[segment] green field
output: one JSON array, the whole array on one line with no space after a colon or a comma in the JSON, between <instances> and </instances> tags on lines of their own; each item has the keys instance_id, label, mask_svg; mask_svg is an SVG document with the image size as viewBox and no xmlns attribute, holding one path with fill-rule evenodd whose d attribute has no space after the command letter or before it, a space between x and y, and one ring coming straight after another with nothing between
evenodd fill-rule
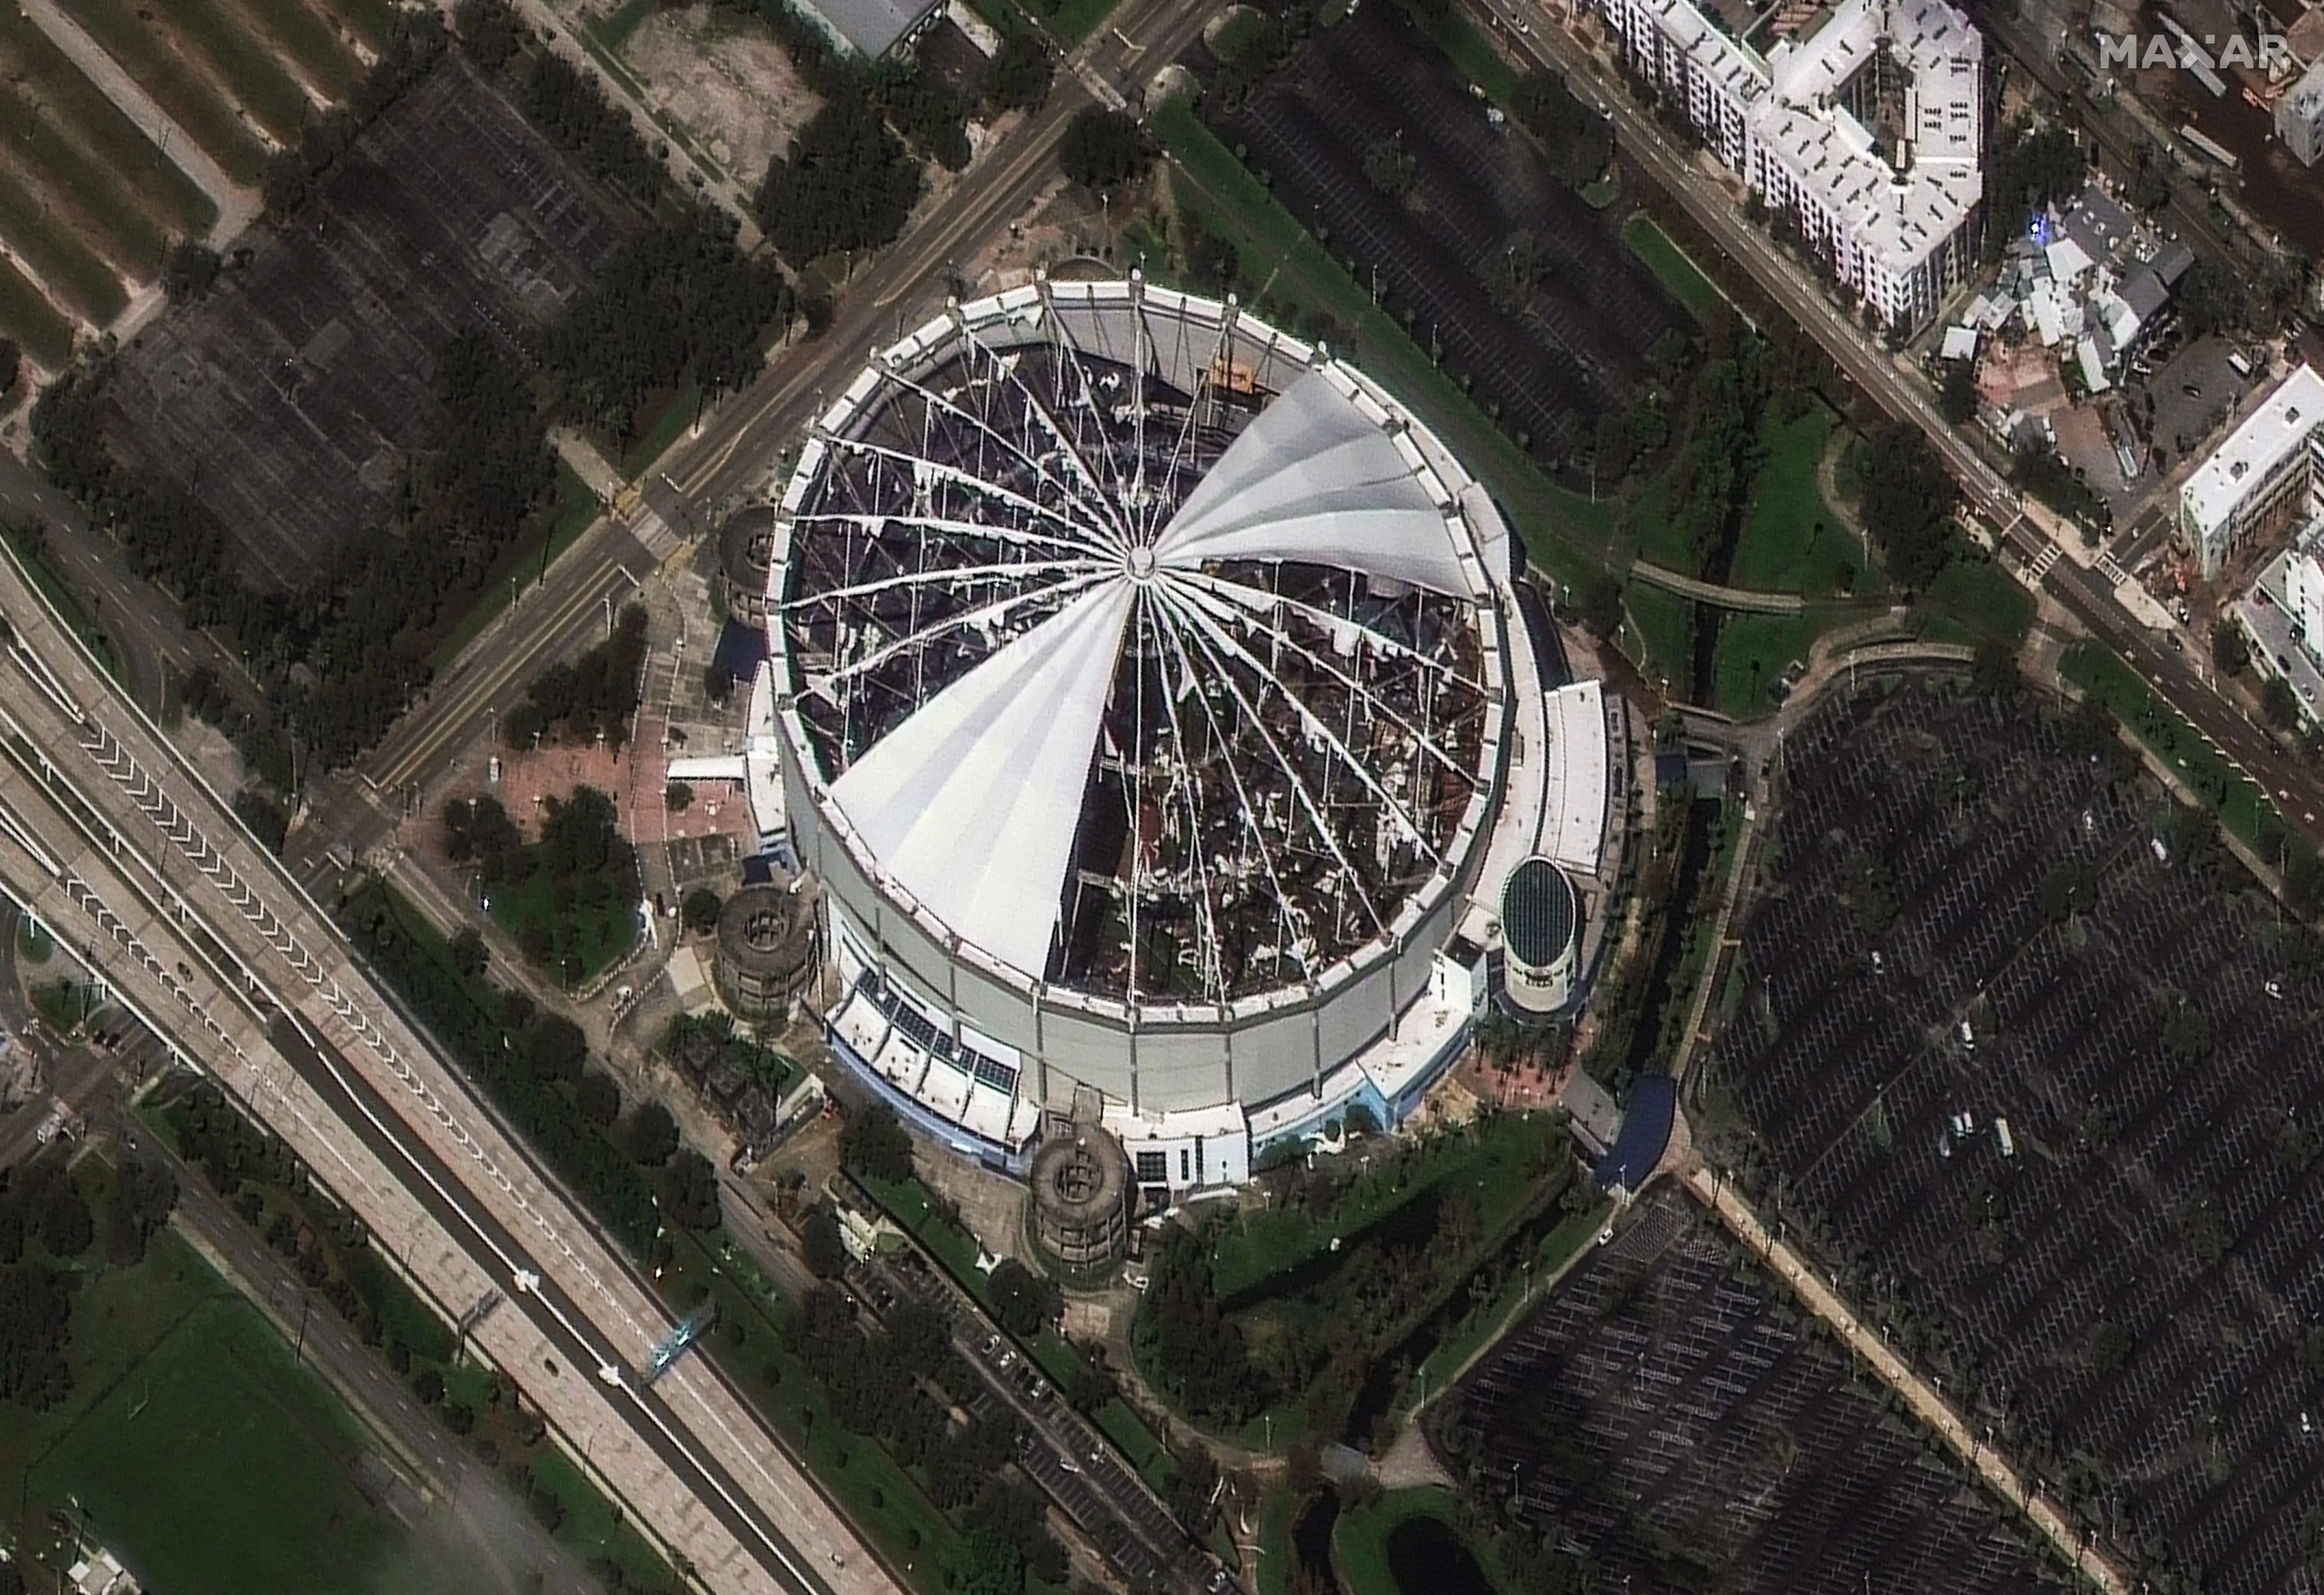
<instances>
[{"instance_id":1,"label":"green field","mask_svg":"<svg viewBox=\"0 0 2324 1595\"><path fill-rule=\"evenodd\" d=\"M1461 1542L1491 1586L1505 1592L1514 1588L1513 1581L1501 1573L1489 1551L1459 1535L1455 1498L1447 1491L1433 1486L1388 1491L1371 1505L1343 1509L1334 1527L1333 1544L1334 1562L1347 1595L1430 1595L1426 1589L1400 1585L1389 1569L1387 1541L1398 1526L1416 1517L1434 1518Z\"/></svg>"},{"instance_id":2,"label":"green field","mask_svg":"<svg viewBox=\"0 0 2324 1595\"><path fill-rule=\"evenodd\" d=\"M1624 224L1620 234L1630 250L1646 264L1669 293L1700 322L1709 322L1722 303L1722 297L1711 280L1655 221L1642 214L1634 214Z\"/></svg>"},{"instance_id":3,"label":"green field","mask_svg":"<svg viewBox=\"0 0 2324 1595\"><path fill-rule=\"evenodd\" d=\"M625 479L633 480L651 466L690 428L699 411L703 398L699 384L690 383L669 396L659 412L622 455L618 469Z\"/></svg>"},{"instance_id":4,"label":"green field","mask_svg":"<svg viewBox=\"0 0 2324 1595\"><path fill-rule=\"evenodd\" d=\"M1333 1203L1328 1216L1320 1219L1302 1209L1268 1208L1242 1213L1221 1236L1211 1256L1213 1293L1222 1302L1231 1301L1368 1229L1425 1192L1458 1186L1471 1190L1479 1212L1494 1222L1517 1206L1521 1192L1537 1177L1537 1161L1551 1136L1545 1119L1507 1113L1494 1117L1472 1132L1443 1134L1419 1144L1417 1157L1357 1177Z\"/></svg>"},{"instance_id":5,"label":"green field","mask_svg":"<svg viewBox=\"0 0 2324 1595\"><path fill-rule=\"evenodd\" d=\"M323 9L374 53L383 51L394 36L399 11L394 0L322 0Z\"/></svg>"},{"instance_id":6,"label":"green field","mask_svg":"<svg viewBox=\"0 0 2324 1595\"><path fill-rule=\"evenodd\" d=\"M297 74L335 104L349 97L366 70L361 60L342 38L335 23L298 0L240 0L219 6L215 0L206 0L200 10L221 12L226 25L247 40L254 32L262 41L268 41Z\"/></svg>"},{"instance_id":7,"label":"green field","mask_svg":"<svg viewBox=\"0 0 2324 1595\"><path fill-rule=\"evenodd\" d=\"M1509 1279L1496 1300L1464 1326L1461 1332L1439 1344L1422 1362L1416 1383L1415 1396L1437 1393L1461 1374L1470 1361L1511 1326L1545 1286L1591 1239L1612 1214L1611 1205L1603 1203L1566 1216L1545 1236L1532 1252L1527 1264Z\"/></svg>"},{"instance_id":8,"label":"green field","mask_svg":"<svg viewBox=\"0 0 2324 1595\"><path fill-rule=\"evenodd\" d=\"M0 259L0 335L15 339L23 350L42 366L52 372L60 370L69 361L74 337L74 327L14 264Z\"/></svg>"},{"instance_id":9,"label":"green field","mask_svg":"<svg viewBox=\"0 0 2324 1595\"><path fill-rule=\"evenodd\" d=\"M489 890L491 918L512 936L521 936L529 926L538 923L570 925L574 935L576 966L565 972L567 985L581 986L621 959L635 945L641 934L636 901L631 893L616 890L608 902L595 908L577 906L560 911L555 900L559 882L551 880L544 870L537 868L533 875L519 883L505 881Z\"/></svg>"},{"instance_id":10,"label":"green field","mask_svg":"<svg viewBox=\"0 0 2324 1595\"><path fill-rule=\"evenodd\" d=\"M46 1513L77 1499L88 1531L117 1548L148 1587L187 1595L372 1595L398 1546L399 1532L364 1501L350 1469L364 1446L364 1432L316 1377L296 1366L279 1333L167 1229L134 1269L100 1271L84 1286L74 1310L73 1394L56 1409L0 1422L0 1485L14 1483L32 1549L46 1550Z\"/></svg>"},{"instance_id":11,"label":"green field","mask_svg":"<svg viewBox=\"0 0 2324 1595\"><path fill-rule=\"evenodd\" d=\"M311 107L300 86L275 58L275 52L217 0L175 0L167 7L137 6L135 22L154 31L165 45L181 58L199 61L232 102L279 144L296 146Z\"/></svg>"},{"instance_id":12,"label":"green field","mask_svg":"<svg viewBox=\"0 0 2324 1595\"><path fill-rule=\"evenodd\" d=\"M42 1500L78 1499L86 1522L124 1552L145 1583L184 1595L259 1595L369 1591L398 1536L357 1490L352 1469L363 1448L363 1432L312 1375L294 1366L278 1332L240 1300L212 1300L191 1312L33 1465L29 1490Z\"/></svg>"},{"instance_id":13,"label":"green field","mask_svg":"<svg viewBox=\"0 0 2324 1595\"><path fill-rule=\"evenodd\" d=\"M1881 585L1877 567L1867 565L1863 544L1823 497L1817 480L1818 467L1838 419L1823 404L1816 403L1793 420L1764 419L1759 436L1766 451L1730 564L1727 584L1742 588L1801 594L1811 598L1873 592Z\"/></svg>"},{"instance_id":14,"label":"green field","mask_svg":"<svg viewBox=\"0 0 2324 1595\"><path fill-rule=\"evenodd\" d=\"M1628 622L1615 639L1637 661L1649 680L1664 679L1683 689L1692 676L1690 641L1694 609L1693 601L1634 578L1628 584L1623 599Z\"/></svg>"},{"instance_id":15,"label":"green field","mask_svg":"<svg viewBox=\"0 0 2324 1595\"><path fill-rule=\"evenodd\" d=\"M1768 689L1791 661L1805 660L1812 642L1837 621L1812 611L1796 616L1732 613L1724 616L1712 656L1712 690L1710 708L1738 719L1773 712L1775 706Z\"/></svg>"},{"instance_id":16,"label":"green field","mask_svg":"<svg viewBox=\"0 0 2324 1595\"><path fill-rule=\"evenodd\" d=\"M1493 492L1536 565L1560 582L1577 583L1602 565L1616 515L1612 502L1594 502L1551 484L1515 442L1494 425L1392 316L1372 304L1369 293L1292 217L1180 99L1167 102L1148 118L1148 127L1176 163L1171 191L1179 208L1198 216L1211 230L1235 242L1249 272L1259 278L1258 298L1274 320L1296 325L1305 309L1323 310L1352 333L1352 347L1335 350L1367 370L1413 406Z\"/></svg>"},{"instance_id":17,"label":"green field","mask_svg":"<svg viewBox=\"0 0 2324 1595\"><path fill-rule=\"evenodd\" d=\"M255 186L265 161L265 147L239 120L231 103L202 74L180 58L152 27L140 20L134 0L59 0L60 8L128 72L174 123L236 181Z\"/></svg>"},{"instance_id":18,"label":"green field","mask_svg":"<svg viewBox=\"0 0 2324 1595\"><path fill-rule=\"evenodd\" d=\"M1111 14L1119 0L1061 0L1048 20L1049 30L1063 49L1070 51L1096 32Z\"/></svg>"},{"instance_id":19,"label":"green field","mask_svg":"<svg viewBox=\"0 0 2324 1595\"><path fill-rule=\"evenodd\" d=\"M1916 601L1916 609L1929 619L1925 635L1935 641L1971 642L1990 637L2015 645L2023 640L2034 620L2036 605L2032 593L1998 564L1986 558L1957 558L1946 566Z\"/></svg>"}]
</instances>

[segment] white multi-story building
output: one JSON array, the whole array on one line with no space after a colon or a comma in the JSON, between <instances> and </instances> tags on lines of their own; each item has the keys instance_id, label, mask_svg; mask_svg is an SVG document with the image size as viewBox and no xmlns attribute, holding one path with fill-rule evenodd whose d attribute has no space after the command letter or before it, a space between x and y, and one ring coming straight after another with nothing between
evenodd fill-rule
<instances>
[{"instance_id":1,"label":"white multi-story building","mask_svg":"<svg viewBox=\"0 0 2324 1595\"><path fill-rule=\"evenodd\" d=\"M2304 364L2295 367L2181 486L2178 517L2179 534L2206 577L2216 577L2231 554L2256 532L2280 530L2308 513L2324 472L2324 376Z\"/></svg>"},{"instance_id":2,"label":"white multi-story building","mask_svg":"<svg viewBox=\"0 0 2324 1595\"><path fill-rule=\"evenodd\" d=\"M1886 325L1913 330L1925 323L1973 263L1975 216L1981 197L1982 38L1961 14L1939 0L1846 0L1763 55L1723 30L1694 0L1597 0L1610 28L1623 41L1637 75L1680 106L1704 143L1773 209L1789 214L1841 283Z\"/></svg>"}]
</instances>

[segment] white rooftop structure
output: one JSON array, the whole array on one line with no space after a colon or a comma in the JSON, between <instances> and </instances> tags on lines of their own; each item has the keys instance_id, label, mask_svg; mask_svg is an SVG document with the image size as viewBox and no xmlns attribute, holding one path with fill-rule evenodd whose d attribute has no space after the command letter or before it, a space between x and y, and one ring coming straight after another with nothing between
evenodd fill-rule
<instances>
[{"instance_id":1,"label":"white rooftop structure","mask_svg":"<svg viewBox=\"0 0 2324 1595\"><path fill-rule=\"evenodd\" d=\"M2207 576L2216 575L2226 557L2253 523L2282 502L2286 494L2314 477L2312 456L2319 426L2324 426L2324 377L2304 364L2292 369L2224 442L2185 480L2180 490L2179 529Z\"/></svg>"},{"instance_id":2,"label":"white rooftop structure","mask_svg":"<svg viewBox=\"0 0 2324 1595\"><path fill-rule=\"evenodd\" d=\"M838 1056L930 1132L1009 1164L1043 1120L1093 1088L1149 1185L1203 1185L1241 1178L1257 1125L1300 1126L1360 1095L1386 1120L1403 1111L1457 1048L1470 1010L1440 963L1506 817L1593 870L1608 822L1605 708L1597 687L1545 693L1517 622L1510 535L1489 495L1419 421L1361 373L1226 304L1131 281L1037 283L948 310L875 359L824 415L785 491L770 542L770 678L786 823L819 893L841 993L825 1023ZM1509 810L1517 782L1545 795Z\"/></svg>"},{"instance_id":3,"label":"white rooftop structure","mask_svg":"<svg viewBox=\"0 0 2324 1595\"><path fill-rule=\"evenodd\" d=\"M1962 14L1940 0L1843 0L1763 57L1728 34L1694 0L1597 0L1643 75L1675 92L1711 148L1774 208L1794 212L1809 241L1826 254L1841 281L1891 323L1920 326L1967 267L1965 230L1982 196L1982 39Z\"/></svg>"},{"instance_id":4,"label":"white rooftop structure","mask_svg":"<svg viewBox=\"0 0 2324 1595\"><path fill-rule=\"evenodd\" d=\"M1956 325L1946 328L1941 348L1941 357L1946 360L1959 360L1973 358L1977 351L1978 340L1978 329L1974 326Z\"/></svg>"}]
</instances>

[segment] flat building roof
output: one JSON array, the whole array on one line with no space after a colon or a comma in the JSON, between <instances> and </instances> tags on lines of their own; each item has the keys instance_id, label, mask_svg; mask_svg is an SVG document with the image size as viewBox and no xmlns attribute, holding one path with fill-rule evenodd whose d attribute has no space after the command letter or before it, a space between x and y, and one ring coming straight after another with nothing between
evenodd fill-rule
<instances>
[{"instance_id":1,"label":"flat building roof","mask_svg":"<svg viewBox=\"0 0 2324 1595\"><path fill-rule=\"evenodd\" d=\"M2292 451L2303 447L2324 417L2324 376L2303 364L2293 369L2188 479L2181 489L2181 521L2199 535L2209 535L2227 522L2254 485L2266 480Z\"/></svg>"}]
</instances>

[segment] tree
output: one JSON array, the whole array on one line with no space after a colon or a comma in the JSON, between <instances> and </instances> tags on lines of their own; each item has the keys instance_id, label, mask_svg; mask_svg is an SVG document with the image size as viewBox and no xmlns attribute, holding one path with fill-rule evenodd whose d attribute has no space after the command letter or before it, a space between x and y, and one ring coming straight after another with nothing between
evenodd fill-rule
<instances>
[{"instance_id":1,"label":"tree","mask_svg":"<svg viewBox=\"0 0 2324 1595\"><path fill-rule=\"evenodd\" d=\"M723 905L720 896L714 889L705 885L689 889L680 903L681 922L695 934L708 935L716 928Z\"/></svg>"},{"instance_id":2,"label":"tree","mask_svg":"<svg viewBox=\"0 0 2324 1595\"><path fill-rule=\"evenodd\" d=\"M695 797L691 782L680 780L671 780L665 786L665 807L671 812L680 812L689 808Z\"/></svg>"},{"instance_id":3,"label":"tree","mask_svg":"<svg viewBox=\"0 0 2324 1595\"><path fill-rule=\"evenodd\" d=\"M2299 700L2288 682L2282 676L2271 675L2264 686L2261 696L2261 705L2264 716L2269 724L2280 730L2289 730L2296 724L2300 713Z\"/></svg>"},{"instance_id":4,"label":"tree","mask_svg":"<svg viewBox=\"0 0 2324 1595\"><path fill-rule=\"evenodd\" d=\"M216 251L198 240L185 239L171 243L165 252L162 269L162 283L167 302L172 305L187 304L203 296L214 283L220 270L220 258Z\"/></svg>"},{"instance_id":5,"label":"tree","mask_svg":"<svg viewBox=\"0 0 2324 1595\"><path fill-rule=\"evenodd\" d=\"M58 1261L69 1261L78 1258L88 1249L95 1236L92 1213L73 1179L61 1173L50 1183L39 1220L40 1240L44 1249Z\"/></svg>"},{"instance_id":6,"label":"tree","mask_svg":"<svg viewBox=\"0 0 2324 1595\"><path fill-rule=\"evenodd\" d=\"M1410 205L1417 179L1417 159L1395 139L1376 142L1366 153L1363 168L1367 181L1379 192L1404 204Z\"/></svg>"},{"instance_id":7,"label":"tree","mask_svg":"<svg viewBox=\"0 0 2324 1595\"><path fill-rule=\"evenodd\" d=\"M618 1085L610 1074L599 1070L588 1070L583 1074L576 1087L576 1105L585 1119L601 1128L611 1127L620 1115L621 1098Z\"/></svg>"},{"instance_id":8,"label":"tree","mask_svg":"<svg viewBox=\"0 0 2324 1595\"><path fill-rule=\"evenodd\" d=\"M1523 311L1538 286L1540 270L1538 240L1529 229L1518 228L1505 237L1501 248L1488 259L1482 276L1487 294L1496 307L1511 315Z\"/></svg>"},{"instance_id":9,"label":"tree","mask_svg":"<svg viewBox=\"0 0 2324 1595\"><path fill-rule=\"evenodd\" d=\"M431 1367L423 1369L412 1379L414 1393L425 1406L434 1406L443 1401L446 1392L445 1383L439 1371Z\"/></svg>"},{"instance_id":10,"label":"tree","mask_svg":"<svg viewBox=\"0 0 2324 1595\"><path fill-rule=\"evenodd\" d=\"M825 254L881 247L897 238L925 186L921 165L890 128L870 97L859 93L829 98L796 136L788 155L771 161L756 198L755 212L763 232L795 271Z\"/></svg>"},{"instance_id":11,"label":"tree","mask_svg":"<svg viewBox=\"0 0 2324 1595\"><path fill-rule=\"evenodd\" d=\"M1975 378L1975 362L1973 358L1945 360L1940 396L1940 407L1944 419L1954 425L1967 424L1976 417L1978 396Z\"/></svg>"},{"instance_id":12,"label":"tree","mask_svg":"<svg viewBox=\"0 0 2324 1595\"><path fill-rule=\"evenodd\" d=\"M1576 613L1584 628L1600 640L1610 637L1623 620L1623 592L1619 581L1605 570L1593 569L1586 574L1576 595Z\"/></svg>"},{"instance_id":13,"label":"tree","mask_svg":"<svg viewBox=\"0 0 2324 1595\"><path fill-rule=\"evenodd\" d=\"M844 1273L850 1262L836 1212L829 1203L818 1203L806 1211L801 1222L801 1252L806 1266L819 1279L837 1279Z\"/></svg>"},{"instance_id":14,"label":"tree","mask_svg":"<svg viewBox=\"0 0 2324 1595\"><path fill-rule=\"evenodd\" d=\"M37 1412L53 1406L70 1393L72 1378L65 1353L69 1338L72 1295L71 1277L32 1263L19 1263L0 1271L0 1398Z\"/></svg>"},{"instance_id":15,"label":"tree","mask_svg":"<svg viewBox=\"0 0 2324 1595\"><path fill-rule=\"evenodd\" d=\"M2214 622L2210 634L2210 645L2214 666L2224 676L2239 676L2248 665L2250 655L2247 639L2241 626L2231 617L2223 616Z\"/></svg>"},{"instance_id":16,"label":"tree","mask_svg":"<svg viewBox=\"0 0 2324 1595\"><path fill-rule=\"evenodd\" d=\"M2133 1348L2132 1336L2122 1326L2102 1321L2093 1328L2089 1339L2087 1359L2091 1373L2103 1376L2118 1369L2126 1361Z\"/></svg>"},{"instance_id":17,"label":"tree","mask_svg":"<svg viewBox=\"0 0 2324 1595\"><path fill-rule=\"evenodd\" d=\"M909 1180L915 1173L911 1140L892 1110L883 1103L874 1102L849 1115L839 1139L842 1164L853 1172L893 1184Z\"/></svg>"},{"instance_id":18,"label":"tree","mask_svg":"<svg viewBox=\"0 0 2324 1595\"><path fill-rule=\"evenodd\" d=\"M530 34L507 0L462 0L453 10L453 24L464 51L484 69L494 72L506 63L528 40Z\"/></svg>"},{"instance_id":19,"label":"tree","mask_svg":"<svg viewBox=\"0 0 2324 1595\"><path fill-rule=\"evenodd\" d=\"M1094 191L1116 189L1144 175L1155 156L1155 149L1139 122L1124 113L1093 106L1078 112L1068 124L1059 147L1059 163L1067 179Z\"/></svg>"},{"instance_id":20,"label":"tree","mask_svg":"<svg viewBox=\"0 0 2324 1595\"><path fill-rule=\"evenodd\" d=\"M1981 639L1976 648L1971 668L1971 687L1979 695L1998 698L2014 697L2022 683L2015 650L1998 639Z\"/></svg>"},{"instance_id":21,"label":"tree","mask_svg":"<svg viewBox=\"0 0 2324 1595\"><path fill-rule=\"evenodd\" d=\"M447 953L455 971L464 979L473 980L482 975L489 966L489 954L482 936L475 926L463 926L447 942Z\"/></svg>"},{"instance_id":22,"label":"tree","mask_svg":"<svg viewBox=\"0 0 2324 1595\"><path fill-rule=\"evenodd\" d=\"M718 1176L714 1166L698 1152L687 1148L677 1153L664 1171L661 1194L664 1212L670 1224L691 1232L705 1233L716 1229L723 1220Z\"/></svg>"},{"instance_id":23,"label":"tree","mask_svg":"<svg viewBox=\"0 0 2324 1595\"><path fill-rule=\"evenodd\" d=\"M1054 77L1055 62L1044 40L1032 31L1019 26L1004 34L985 71L982 91L985 99L995 110L1035 112L1046 102Z\"/></svg>"},{"instance_id":24,"label":"tree","mask_svg":"<svg viewBox=\"0 0 2324 1595\"><path fill-rule=\"evenodd\" d=\"M2199 256L2181 277L2173 293L2189 340L2213 333L2231 330L2243 326L2247 313L2244 283L2231 272L2207 256Z\"/></svg>"},{"instance_id":25,"label":"tree","mask_svg":"<svg viewBox=\"0 0 2324 1595\"><path fill-rule=\"evenodd\" d=\"M1868 533L1879 546L1892 578L1900 587L1916 591L1927 586L1954 552L1950 517L1955 502L1956 484L1922 431L1907 423L1892 423L1873 433L1867 445L1861 512Z\"/></svg>"},{"instance_id":26,"label":"tree","mask_svg":"<svg viewBox=\"0 0 2324 1595\"><path fill-rule=\"evenodd\" d=\"M659 1167L667 1162L679 1147L679 1134L669 1111L659 1102L650 1100L636 1110L627 1129L627 1147L634 1161L648 1167Z\"/></svg>"},{"instance_id":27,"label":"tree","mask_svg":"<svg viewBox=\"0 0 2324 1595\"><path fill-rule=\"evenodd\" d=\"M1013 1258L1002 1258L989 1277L988 1285L995 1319L1014 1335L1029 1338L1063 1315L1063 1294L1054 1280L1036 1275Z\"/></svg>"}]
</instances>

